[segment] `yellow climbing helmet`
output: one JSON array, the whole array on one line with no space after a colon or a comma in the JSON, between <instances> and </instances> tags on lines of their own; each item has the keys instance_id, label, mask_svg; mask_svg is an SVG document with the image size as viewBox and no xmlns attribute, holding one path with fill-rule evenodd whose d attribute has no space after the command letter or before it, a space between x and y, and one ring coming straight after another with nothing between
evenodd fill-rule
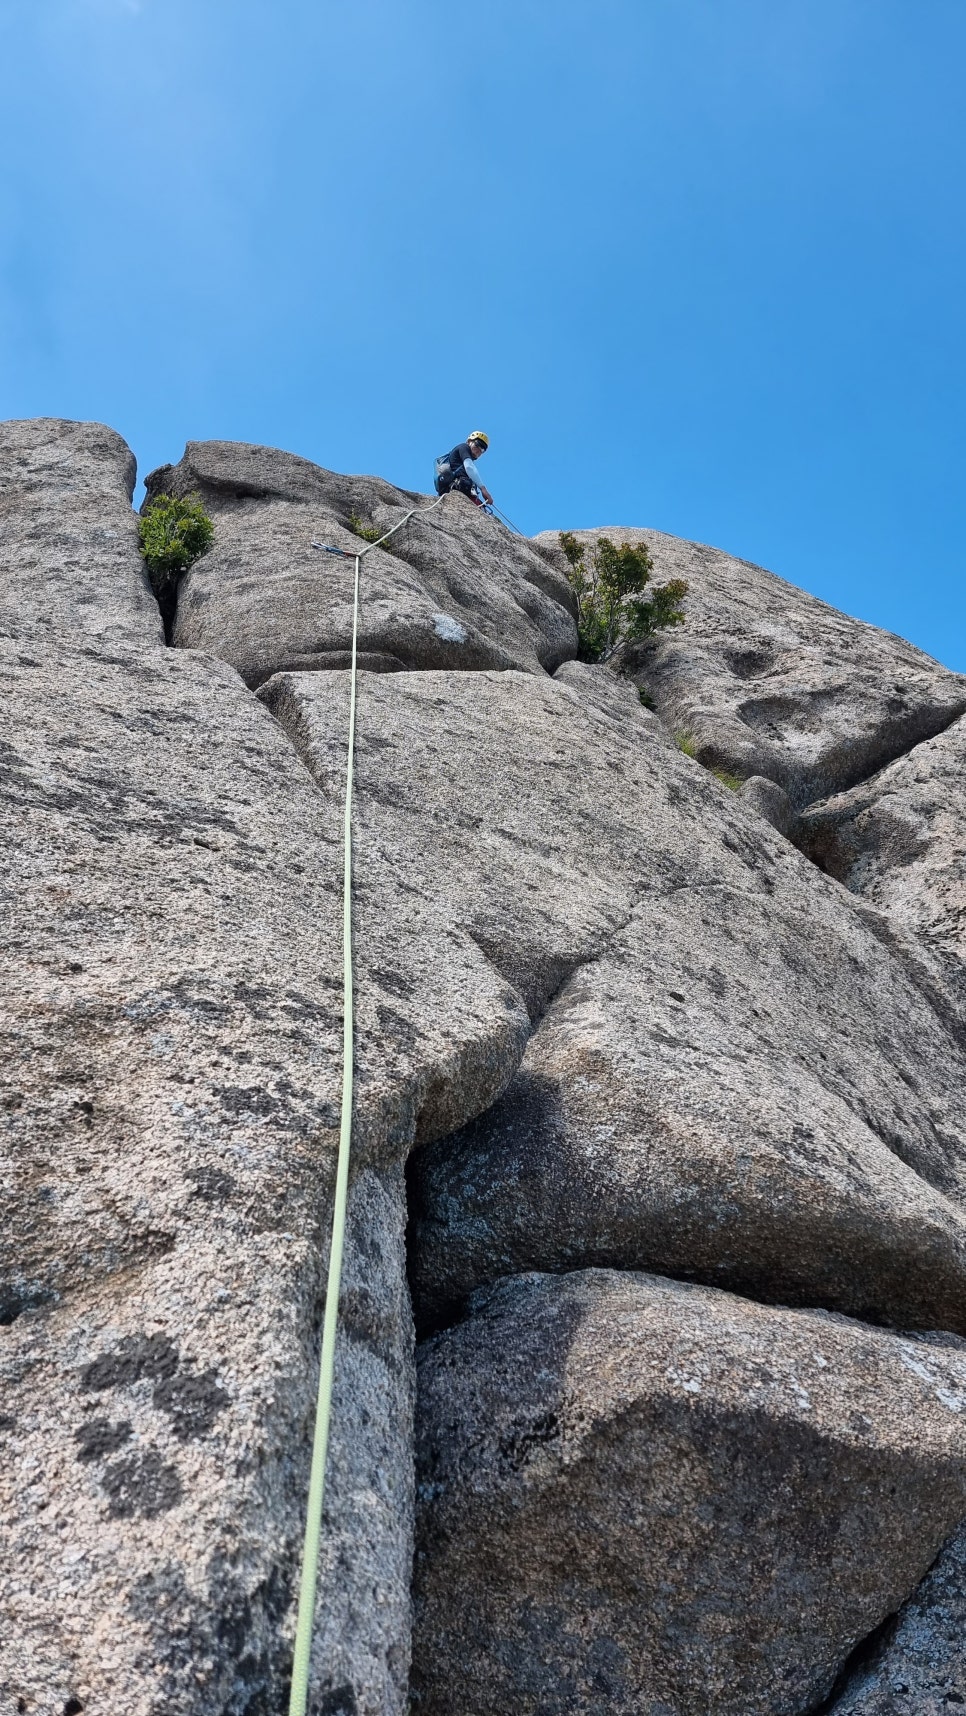
<instances>
[{"instance_id":1,"label":"yellow climbing helmet","mask_svg":"<svg viewBox=\"0 0 966 1716\"><path fill-rule=\"evenodd\" d=\"M477 430L470 433L467 438L468 443L474 441L480 443L486 449L488 449L489 443L489 437L485 432Z\"/></svg>"}]
</instances>

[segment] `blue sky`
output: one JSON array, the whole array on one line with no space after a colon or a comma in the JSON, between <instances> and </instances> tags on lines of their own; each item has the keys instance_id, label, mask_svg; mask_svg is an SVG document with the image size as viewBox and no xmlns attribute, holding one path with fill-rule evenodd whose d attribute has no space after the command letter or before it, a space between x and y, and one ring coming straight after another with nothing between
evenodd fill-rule
<instances>
[{"instance_id":1,"label":"blue sky","mask_svg":"<svg viewBox=\"0 0 966 1716\"><path fill-rule=\"evenodd\" d=\"M951 666L966 671L964 432L966 225L964 213L966 6L958 0L480 0L479 4L222 0L1 0L0 415L102 418L127 436L143 472L180 454L186 438L220 437L282 445L337 469L377 471L408 487L429 488L432 457L478 424L493 436L484 469L499 504L523 530L637 523L710 542L764 564L845 609L905 634Z\"/></svg>"}]
</instances>

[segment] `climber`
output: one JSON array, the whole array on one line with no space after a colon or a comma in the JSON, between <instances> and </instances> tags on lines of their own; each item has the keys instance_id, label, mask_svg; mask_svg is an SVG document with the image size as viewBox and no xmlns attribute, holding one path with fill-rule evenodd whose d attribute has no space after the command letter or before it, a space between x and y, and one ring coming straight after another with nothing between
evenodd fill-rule
<instances>
[{"instance_id":1,"label":"climber","mask_svg":"<svg viewBox=\"0 0 966 1716\"><path fill-rule=\"evenodd\" d=\"M448 454L437 459L435 463L435 488L438 495L457 490L465 495L478 505L492 505L492 497L482 481L476 462L488 448L490 438L482 431L477 430L470 433L466 441L457 445Z\"/></svg>"}]
</instances>

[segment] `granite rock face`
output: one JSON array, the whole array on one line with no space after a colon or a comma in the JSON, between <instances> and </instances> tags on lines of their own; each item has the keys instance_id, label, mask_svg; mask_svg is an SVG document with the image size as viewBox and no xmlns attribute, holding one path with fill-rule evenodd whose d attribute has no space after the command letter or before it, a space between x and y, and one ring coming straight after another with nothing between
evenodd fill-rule
<instances>
[{"instance_id":1,"label":"granite rock face","mask_svg":"<svg viewBox=\"0 0 966 1716\"><path fill-rule=\"evenodd\" d=\"M346 668L351 647L353 558L345 558L370 547L353 530L387 531L415 507L429 509L432 499L396 489L379 478L337 476L293 455L255 447L218 442L189 444L181 463L151 474L148 493L199 494L216 523L215 546L181 581L172 641L178 646L208 650L230 662L253 688L279 670ZM384 548L372 547L365 557L365 591L359 640L363 664L376 669L423 668L552 670L577 650L573 603L568 584L535 549L457 494L434 509L431 523L416 516ZM313 547L315 541L340 549L342 557Z\"/></svg>"},{"instance_id":2,"label":"granite rock face","mask_svg":"<svg viewBox=\"0 0 966 1716\"><path fill-rule=\"evenodd\" d=\"M910 1599L887 1626L859 1669L847 1678L847 1686L829 1706L828 1716L901 1716L904 1711L916 1716L949 1716L950 1711L966 1705L966 1652L963 1647L963 1629L966 1616L966 1532L960 1528Z\"/></svg>"},{"instance_id":3,"label":"granite rock face","mask_svg":"<svg viewBox=\"0 0 966 1716\"><path fill-rule=\"evenodd\" d=\"M557 684L567 687L583 705L591 707L623 728L632 718L639 731L645 735L648 746L660 745L666 749L678 752L673 737L655 714L642 703L639 690L628 677L618 675L597 665L571 660L559 667L553 676Z\"/></svg>"},{"instance_id":4,"label":"granite rock face","mask_svg":"<svg viewBox=\"0 0 966 1716\"><path fill-rule=\"evenodd\" d=\"M480 1296L469 1319L420 1348L414 1709L428 1716L571 1716L651 1712L694 1716L801 1716L826 1695L850 1647L885 1618L927 1568L964 1506L966 1344L918 1341L825 1315L767 1308L734 1297L641 1275L591 1271L518 1278Z\"/></svg>"},{"instance_id":5,"label":"granite rock face","mask_svg":"<svg viewBox=\"0 0 966 1716\"><path fill-rule=\"evenodd\" d=\"M138 552L137 521L130 504L135 480L135 461L129 448L114 431L100 424L43 419L0 423L0 637L33 642L37 650L64 639L122 650L163 646L161 619Z\"/></svg>"},{"instance_id":6,"label":"granite rock face","mask_svg":"<svg viewBox=\"0 0 966 1716\"><path fill-rule=\"evenodd\" d=\"M517 1078L471 1128L414 1156L411 1273L422 1317L446 1317L479 1284L512 1271L604 1265L667 1270L756 1294L930 1326L965 1326L966 1056L954 1035L835 884L821 875L692 761L652 737L651 719L630 697L609 714L570 682L512 673L363 675L356 782L360 901L376 905L395 886L406 895L422 942L444 932L467 936L523 998L534 1025ZM346 686L341 674L278 675L261 691L326 795L340 779ZM625 693L601 673L608 697Z\"/></svg>"},{"instance_id":7,"label":"granite rock face","mask_svg":"<svg viewBox=\"0 0 966 1716\"><path fill-rule=\"evenodd\" d=\"M845 615L761 568L704 545L685 542L657 531L607 527L574 533L590 547L600 533L618 542L646 540L654 560L656 580L682 577L688 581L687 623L628 655L627 663L648 691L661 718L673 730L690 736L700 762L738 774L743 779L762 775L785 789L795 808L851 786L947 726L966 710L966 677L949 672L906 641ZM535 538L553 565L564 565L556 531Z\"/></svg>"},{"instance_id":8,"label":"granite rock face","mask_svg":"<svg viewBox=\"0 0 966 1716\"><path fill-rule=\"evenodd\" d=\"M966 721L960 720L940 735L922 744L862 785L810 807L801 819L794 837L815 863L942 956L966 963Z\"/></svg>"},{"instance_id":9,"label":"granite rock face","mask_svg":"<svg viewBox=\"0 0 966 1716\"><path fill-rule=\"evenodd\" d=\"M753 776L743 782L738 791L742 801L785 836L792 837L797 829L798 819L783 788L765 777Z\"/></svg>"},{"instance_id":10,"label":"granite rock face","mask_svg":"<svg viewBox=\"0 0 966 1716\"><path fill-rule=\"evenodd\" d=\"M644 843L637 832L637 865L627 845L635 839L633 797L653 773L645 714L631 697L618 725L555 680L514 672L426 672L360 676L356 773L357 843L361 897L377 903L389 883L406 894L427 938L456 933L469 939L518 992L534 1020L573 969L600 954L630 913ZM324 793L332 792L343 768L347 688L344 674L276 675L260 692ZM614 746L616 766L599 780L584 773L595 742Z\"/></svg>"},{"instance_id":11,"label":"granite rock face","mask_svg":"<svg viewBox=\"0 0 966 1716\"><path fill-rule=\"evenodd\" d=\"M603 956L570 979L538 1025L506 1096L467 1130L414 1158L412 1276L420 1315L431 1323L452 1316L469 1290L498 1276L532 1268L564 1270L588 1264L656 1269L795 1304L821 1304L868 1318L966 1331L961 1284L963 1180L960 1046L871 932L836 908L814 913L748 889L655 892L638 903L631 922Z\"/></svg>"},{"instance_id":12,"label":"granite rock face","mask_svg":"<svg viewBox=\"0 0 966 1716\"><path fill-rule=\"evenodd\" d=\"M222 661L161 648L155 605L138 631L144 589L134 543L99 560L96 536L85 549L85 610L97 624L74 645L69 584L42 643L5 639L1 667L7 720L3 781L5 1229L0 1265L4 1526L0 1688L12 1707L59 1716L70 1700L142 1716L245 1712L279 1707L290 1662L293 1590L303 1523L341 1063L341 800L318 792L275 722ZM408 1657L411 1502L412 1325L405 1283L403 1158L417 1128L431 1138L494 1099L516 1067L528 1027L524 1006L473 944L454 935L427 948L408 944L408 901L383 894L376 919L360 921L355 1156L331 1486L313 1678L314 1693L374 1716L403 1708ZM89 463L117 439L98 429L73 437L78 483L86 489ZM19 600L42 615L49 564L39 553ZM79 535L58 464L52 505L63 505L66 531ZM115 460L117 509L124 503L131 462Z\"/></svg>"},{"instance_id":13,"label":"granite rock face","mask_svg":"<svg viewBox=\"0 0 966 1716\"><path fill-rule=\"evenodd\" d=\"M227 667L168 654L123 665L65 653L3 675L18 716L17 771L4 813L6 1175L11 1192L2 1275L4 1615L0 1678L6 1696L51 1716L68 1703L150 1714L268 1709L288 1670L290 1608L302 1520L327 1200L335 1138L339 1071L337 817L314 793L284 741ZM352 1544L353 1574L337 1582L340 1645L329 1631L318 1686L354 1685L360 1711L398 1708L407 1671L410 1339L404 1284L401 1170L384 1147L379 1165L359 1164L350 1270L358 1303L348 1314L337 1461L343 1480L327 1544L333 1561ZM367 1459L356 1458L361 1416L366 1422ZM371 1115L370 1132L385 1133L386 1112Z\"/></svg>"},{"instance_id":14,"label":"granite rock face","mask_svg":"<svg viewBox=\"0 0 966 1716\"><path fill-rule=\"evenodd\" d=\"M376 478L342 477L275 449L199 443L148 481L152 492L199 493L216 521L215 545L183 581L171 650L138 556L131 452L103 425L41 422L0 427L3 935L3 1237L0 1243L0 1710L3 1716L273 1716L285 1706L306 1495L341 1070L341 877L351 556L417 504L424 515L364 560L353 903L356 992L354 1157L310 1706L314 1716L402 1716L409 1695L415 1362L407 1268L424 1333L418 1441L422 1484L414 1709L665 1716L807 1716L825 1699L879 1698L853 1715L883 1716L903 1674L923 1706L960 1696L949 1643L963 1614L958 1548L965 1510L966 1277L966 983L958 940L960 678L741 562L649 533L661 573L690 578L689 626L624 663L635 679L577 663L572 599L554 541L527 545L454 496L437 508ZM703 759L750 778L734 794L674 744L686 724ZM922 741L872 782L868 771Z\"/></svg>"}]
</instances>

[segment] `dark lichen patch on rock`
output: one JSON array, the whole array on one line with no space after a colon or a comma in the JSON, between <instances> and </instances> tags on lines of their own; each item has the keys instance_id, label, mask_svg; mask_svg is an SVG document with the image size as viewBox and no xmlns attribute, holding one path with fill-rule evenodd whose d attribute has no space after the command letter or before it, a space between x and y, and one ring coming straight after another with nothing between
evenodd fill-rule
<instances>
[{"instance_id":1,"label":"dark lichen patch on rock","mask_svg":"<svg viewBox=\"0 0 966 1716\"><path fill-rule=\"evenodd\" d=\"M150 1571L137 1579L127 1594L127 1605L134 1620L150 1634L160 1705L164 1710L191 1709L198 1697L200 1664L205 1666L204 1690L220 1716L278 1716L287 1699L287 1684L291 1667L289 1646L282 1627L292 1599L292 1570L275 1567L253 1586L247 1578L244 1562L217 1549L191 1569L191 1581L183 1561L160 1559ZM214 1612L211 1622L199 1605L197 1591L199 1565L208 1584Z\"/></svg>"},{"instance_id":2,"label":"dark lichen patch on rock","mask_svg":"<svg viewBox=\"0 0 966 1716\"><path fill-rule=\"evenodd\" d=\"M183 1442L207 1435L230 1398L219 1384L215 1370L199 1372L189 1365L181 1368L178 1348L166 1335L124 1337L115 1348L88 1365L82 1374L81 1385L84 1390L99 1392L130 1387L145 1380L153 1382L152 1400L154 1405L170 1417L174 1435Z\"/></svg>"},{"instance_id":3,"label":"dark lichen patch on rock","mask_svg":"<svg viewBox=\"0 0 966 1716\"><path fill-rule=\"evenodd\" d=\"M125 1420L114 1422L102 1416L87 1421L74 1432L78 1450L77 1457L79 1461L88 1462L109 1457L132 1437L132 1422Z\"/></svg>"},{"instance_id":4,"label":"dark lichen patch on rock","mask_svg":"<svg viewBox=\"0 0 966 1716\"><path fill-rule=\"evenodd\" d=\"M220 1204L224 1203L236 1189L237 1181L223 1170L209 1166L188 1169L186 1177L194 1188L194 1195L208 1202Z\"/></svg>"},{"instance_id":5,"label":"dark lichen patch on rock","mask_svg":"<svg viewBox=\"0 0 966 1716\"><path fill-rule=\"evenodd\" d=\"M354 1688L349 1684L344 1684L324 1692L317 1706L319 1716L359 1716L359 1706Z\"/></svg>"},{"instance_id":6,"label":"dark lichen patch on rock","mask_svg":"<svg viewBox=\"0 0 966 1716\"><path fill-rule=\"evenodd\" d=\"M155 1380L175 1375L179 1360L178 1349L170 1338L161 1334L149 1336L134 1335L123 1337L115 1347L86 1366L81 1377L81 1387L86 1391L98 1391L126 1387L145 1379Z\"/></svg>"},{"instance_id":7,"label":"dark lichen patch on rock","mask_svg":"<svg viewBox=\"0 0 966 1716\"><path fill-rule=\"evenodd\" d=\"M156 1449L149 1448L118 1461L107 1467L101 1476L100 1482L109 1499L110 1516L121 1519L137 1517L153 1518L175 1507L183 1498L184 1492L181 1478L176 1467L165 1459Z\"/></svg>"},{"instance_id":8,"label":"dark lichen patch on rock","mask_svg":"<svg viewBox=\"0 0 966 1716\"><path fill-rule=\"evenodd\" d=\"M401 973L378 969L371 973L372 980L383 990L399 998L406 999L410 998L414 992L414 984Z\"/></svg>"},{"instance_id":9,"label":"dark lichen patch on rock","mask_svg":"<svg viewBox=\"0 0 966 1716\"><path fill-rule=\"evenodd\" d=\"M196 1439L209 1434L217 1418L228 1403L230 1397L218 1383L215 1371L209 1370L201 1373L164 1376L158 1381L153 1392L153 1404L171 1417L173 1433L178 1440L185 1441Z\"/></svg>"}]
</instances>

